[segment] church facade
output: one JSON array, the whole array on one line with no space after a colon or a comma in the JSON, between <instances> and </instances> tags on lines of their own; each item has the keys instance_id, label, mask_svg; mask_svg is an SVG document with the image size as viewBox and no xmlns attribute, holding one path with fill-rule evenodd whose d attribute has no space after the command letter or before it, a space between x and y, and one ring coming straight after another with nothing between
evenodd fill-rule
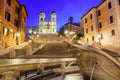
<instances>
[{"instance_id":1,"label":"church facade","mask_svg":"<svg viewBox=\"0 0 120 80\"><path fill-rule=\"evenodd\" d=\"M56 34L57 33L56 30L57 27L56 22L56 17L57 17L55 12L53 12L52 11L50 20L46 21L46 17L44 12L41 12L39 16L39 25L38 29L39 27L38 33L41 34Z\"/></svg>"}]
</instances>

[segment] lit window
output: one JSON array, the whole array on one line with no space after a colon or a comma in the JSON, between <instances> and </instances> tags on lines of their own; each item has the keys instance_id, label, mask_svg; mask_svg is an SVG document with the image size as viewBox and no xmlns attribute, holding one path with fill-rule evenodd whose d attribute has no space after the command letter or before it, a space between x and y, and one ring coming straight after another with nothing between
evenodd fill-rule
<instances>
[{"instance_id":1,"label":"lit window","mask_svg":"<svg viewBox=\"0 0 120 80\"><path fill-rule=\"evenodd\" d=\"M7 35L7 28L5 27L3 27L3 35Z\"/></svg>"}]
</instances>

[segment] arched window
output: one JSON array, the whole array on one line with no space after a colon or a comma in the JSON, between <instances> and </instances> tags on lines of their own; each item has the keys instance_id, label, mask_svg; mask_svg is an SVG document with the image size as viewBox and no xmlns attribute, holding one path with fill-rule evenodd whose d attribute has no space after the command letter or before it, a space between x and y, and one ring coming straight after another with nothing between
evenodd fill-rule
<instances>
[{"instance_id":1,"label":"arched window","mask_svg":"<svg viewBox=\"0 0 120 80\"><path fill-rule=\"evenodd\" d=\"M43 21L43 18L41 18L41 21Z\"/></svg>"},{"instance_id":2,"label":"arched window","mask_svg":"<svg viewBox=\"0 0 120 80\"><path fill-rule=\"evenodd\" d=\"M53 21L55 21L55 18L53 16Z\"/></svg>"}]
</instances>

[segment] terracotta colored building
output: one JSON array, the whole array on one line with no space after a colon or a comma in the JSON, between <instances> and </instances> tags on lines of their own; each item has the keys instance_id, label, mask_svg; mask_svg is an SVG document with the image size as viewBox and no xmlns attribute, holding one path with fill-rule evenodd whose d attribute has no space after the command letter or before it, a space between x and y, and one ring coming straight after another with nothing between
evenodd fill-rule
<instances>
[{"instance_id":1,"label":"terracotta colored building","mask_svg":"<svg viewBox=\"0 0 120 80\"><path fill-rule=\"evenodd\" d=\"M20 4L17 0L0 0L0 11L1 9L0 14L0 41L1 41L3 46L6 47L8 47L14 45L19 44L25 41L25 33L26 23L26 19L28 16L25 6Z\"/></svg>"},{"instance_id":2,"label":"terracotta colored building","mask_svg":"<svg viewBox=\"0 0 120 80\"><path fill-rule=\"evenodd\" d=\"M82 18L83 23L84 31L85 42L91 44L93 44L95 42L101 45L107 45L116 47L120 47L120 0L104 0L101 4L96 7L93 8L86 13Z\"/></svg>"}]
</instances>

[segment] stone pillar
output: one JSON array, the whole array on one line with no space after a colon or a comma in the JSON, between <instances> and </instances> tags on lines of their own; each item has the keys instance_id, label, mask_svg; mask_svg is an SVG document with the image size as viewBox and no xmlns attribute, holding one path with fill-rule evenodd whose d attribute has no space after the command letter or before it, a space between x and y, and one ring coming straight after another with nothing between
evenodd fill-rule
<instances>
[{"instance_id":1,"label":"stone pillar","mask_svg":"<svg viewBox=\"0 0 120 80\"><path fill-rule=\"evenodd\" d=\"M17 80L14 74L14 72L10 71L6 72L5 71L2 75L2 76L1 80Z\"/></svg>"},{"instance_id":2,"label":"stone pillar","mask_svg":"<svg viewBox=\"0 0 120 80\"><path fill-rule=\"evenodd\" d=\"M16 54L15 49L12 48L10 51L10 53L9 57L11 58L15 58Z\"/></svg>"},{"instance_id":3,"label":"stone pillar","mask_svg":"<svg viewBox=\"0 0 120 80\"><path fill-rule=\"evenodd\" d=\"M26 50L26 54L27 56L32 55L32 47L29 45Z\"/></svg>"}]
</instances>

